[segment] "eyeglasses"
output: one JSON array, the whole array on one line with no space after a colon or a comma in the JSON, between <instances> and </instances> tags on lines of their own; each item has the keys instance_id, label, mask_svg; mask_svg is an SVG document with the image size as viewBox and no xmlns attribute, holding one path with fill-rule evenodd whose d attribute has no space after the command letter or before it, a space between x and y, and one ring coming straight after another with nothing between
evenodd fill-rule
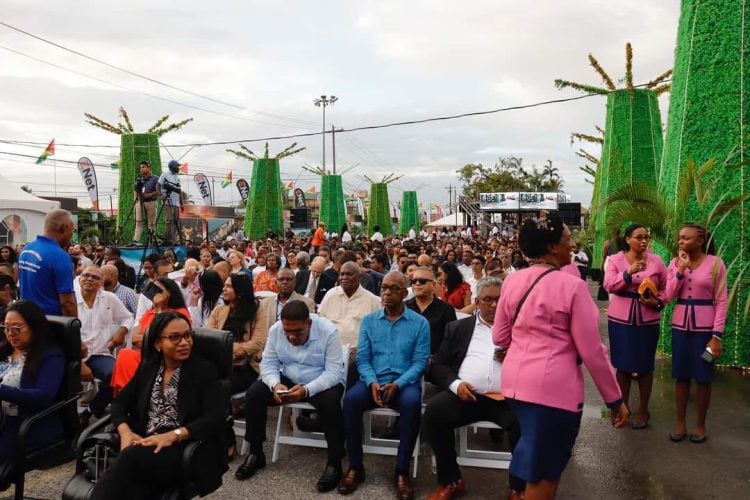
<instances>
[{"instance_id":1,"label":"eyeglasses","mask_svg":"<svg viewBox=\"0 0 750 500\"><path fill-rule=\"evenodd\" d=\"M0 329L4 330L6 333L8 332L14 335L16 335L20 334L23 329L27 325L12 325L0 324Z\"/></svg>"},{"instance_id":2,"label":"eyeglasses","mask_svg":"<svg viewBox=\"0 0 750 500\"><path fill-rule=\"evenodd\" d=\"M160 336L159 339L167 339L172 344L176 346L180 344L182 340L184 340L190 343L194 340L193 331L182 334L174 334L166 336Z\"/></svg>"},{"instance_id":3,"label":"eyeglasses","mask_svg":"<svg viewBox=\"0 0 750 500\"><path fill-rule=\"evenodd\" d=\"M404 287L396 286L385 285L381 286L381 294L384 293L397 293L405 289Z\"/></svg>"},{"instance_id":4,"label":"eyeglasses","mask_svg":"<svg viewBox=\"0 0 750 500\"><path fill-rule=\"evenodd\" d=\"M499 296L487 296L483 297L480 297L479 300L486 305L490 305L495 304L499 302Z\"/></svg>"},{"instance_id":5,"label":"eyeglasses","mask_svg":"<svg viewBox=\"0 0 750 500\"><path fill-rule=\"evenodd\" d=\"M87 273L82 273L81 275L81 279L85 279L95 281L99 281L103 278L99 275L98 275Z\"/></svg>"},{"instance_id":6,"label":"eyeglasses","mask_svg":"<svg viewBox=\"0 0 750 500\"><path fill-rule=\"evenodd\" d=\"M416 285L426 285L426 284L434 282L434 280L426 278L416 278L412 280L412 283Z\"/></svg>"}]
</instances>

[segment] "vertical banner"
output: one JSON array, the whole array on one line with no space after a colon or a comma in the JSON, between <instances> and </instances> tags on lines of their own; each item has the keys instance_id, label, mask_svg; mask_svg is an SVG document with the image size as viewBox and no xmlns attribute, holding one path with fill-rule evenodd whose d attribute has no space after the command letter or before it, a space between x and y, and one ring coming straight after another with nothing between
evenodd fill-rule
<instances>
[{"instance_id":1,"label":"vertical banner","mask_svg":"<svg viewBox=\"0 0 750 500\"><path fill-rule=\"evenodd\" d=\"M94 166L90 159L86 157L83 157L78 160L78 168L87 191L92 203L94 210L99 210L99 195L96 175Z\"/></svg>"},{"instance_id":2,"label":"vertical banner","mask_svg":"<svg viewBox=\"0 0 750 500\"><path fill-rule=\"evenodd\" d=\"M204 174L200 173L194 176L194 180L198 188L202 198L204 205L208 206L213 205L211 188L207 177Z\"/></svg>"},{"instance_id":3,"label":"vertical banner","mask_svg":"<svg viewBox=\"0 0 750 500\"><path fill-rule=\"evenodd\" d=\"M241 197L242 203L246 203L248 198L249 192L249 184L245 179L241 178L236 181L236 186L238 190Z\"/></svg>"},{"instance_id":4,"label":"vertical banner","mask_svg":"<svg viewBox=\"0 0 750 500\"><path fill-rule=\"evenodd\" d=\"M294 204L295 208L306 208L306 203L305 194L301 188L294 188Z\"/></svg>"}]
</instances>

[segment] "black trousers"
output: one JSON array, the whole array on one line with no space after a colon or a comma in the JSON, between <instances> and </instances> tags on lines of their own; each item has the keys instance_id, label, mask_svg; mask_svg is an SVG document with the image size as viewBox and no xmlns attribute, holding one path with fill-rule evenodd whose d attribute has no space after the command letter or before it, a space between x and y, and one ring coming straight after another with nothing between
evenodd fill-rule
<instances>
[{"instance_id":1,"label":"black trousers","mask_svg":"<svg viewBox=\"0 0 750 500\"><path fill-rule=\"evenodd\" d=\"M438 481L442 485L451 484L462 477L457 463L455 445L455 434L454 429L479 421L490 421L502 427L508 436L512 452L520 438L520 427L517 419L510 407L505 401L499 401L477 394L477 401L473 403L469 402L463 402L459 397L449 390L444 390L431 398L428 402L423 419L423 427L430 442L435 455ZM522 480L510 476L511 488L517 491L523 491L526 485Z\"/></svg>"},{"instance_id":2,"label":"black trousers","mask_svg":"<svg viewBox=\"0 0 750 500\"><path fill-rule=\"evenodd\" d=\"M162 449L156 455L154 451L155 447L131 446L122 451L113 465L98 481L92 492L92 500L131 500L148 498L156 489L179 485L182 475L181 463L183 451L188 442L181 442Z\"/></svg>"},{"instance_id":3,"label":"black trousers","mask_svg":"<svg viewBox=\"0 0 750 500\"><path fill-rule=\"evenodd\" d=\"M337 385L312 396L304 401L312 405L318 412L321 425L328 445L327 454L329 464L339 466L345 454L341 400L344 388L341 384ZM254 382L246 392L246 432L245 439L250 445L252 453L261 453L262 445L266 438L267 406L276 406L277 404L273 397L272 391L259 379ZM282 374L280 382L290 388L296 384Z\"/></svg>"}]
</instances>

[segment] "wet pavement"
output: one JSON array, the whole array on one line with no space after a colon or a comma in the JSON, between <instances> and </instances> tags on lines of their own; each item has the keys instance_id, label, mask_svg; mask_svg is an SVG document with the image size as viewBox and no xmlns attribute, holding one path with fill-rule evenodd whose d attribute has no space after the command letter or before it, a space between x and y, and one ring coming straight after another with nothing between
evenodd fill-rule
<instances>
[{"instance_id":1,"label":"wet pavement","mask_svg":"<svg viewBox=\"0 0 750 500\"><path fill-rule=\"evenodd\" d=\"M581 428L571 461L562 477L558 499L750 499L750 375L744 375L737 370L723 369L718 371L713 388L712 402L707 421L708 440L702 444L670 442L668 435L674 424L674 387L671 377L671 360L660 356L657 360L653 394L650 406L651 424L644 430L623 429L615 430L611 427L605 407L591 379L586 378L586 402ZM340 497L335 492L320 496L313 487L325 463L325 450L282 445L278 463L270 464L271 447L269 442L266 448L269 464L253 478L244 482L235 481L233 474L240 462L236 460L224 478L224 487L207 498L216 499L305 499L319 496ZM364 499L394 498L392 485L394 457L366 455L367 481L350 497ZM463 498L490 499L506 498L507 490L507 471L463 467L462 472L470 492ZM72 474L74 465L67 464L48 471L35 471L27 474L27 496L58 499L63 487ZM424 498L436 485L430 462L431 452L428 444L423 442L416 485L417 497ZM276 410L270 410L268 435L271 440L275 432ZM483 430L473 438L491 450L493 445ZM688 411L688 431L694 423L695 413L692 395ZM634 383L630 406L637 407L637 387ZM606 318L603 313L600 327L606 343Z\"/></svg>"}]
</instances>

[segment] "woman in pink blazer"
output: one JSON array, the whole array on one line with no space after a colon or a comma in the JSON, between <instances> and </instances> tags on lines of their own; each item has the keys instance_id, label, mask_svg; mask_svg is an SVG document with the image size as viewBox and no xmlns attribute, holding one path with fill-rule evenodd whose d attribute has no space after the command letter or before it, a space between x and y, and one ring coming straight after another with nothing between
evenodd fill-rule
<instances>
[{"instance_id":1,"label":"woman in pink blazer","mask_svg":"<svg viewBox=\"0 0 750 500\"><path fill-rule=\"evenodd\" d=\"M645 227L639 224L633 224L627 227L619 245L619 252L609 257L606 265L603 286L610 295L610 304L608 310L608 327L611 361L617 372L617 380L623 395L623 400L628 408L632 378L637 379L639 390L639 406L636 416L631 423L632 429L643 429L647 427L650 419L648 405L652 390L655 355L659 336L660 317L664 304L662 296L666 286L666 268L660 257L648 251L650 237ZM639 287L647 278L656 286L657 293L650 290L642 295L638 293Z\"/></svg>"},{"instance_id":2,"label":"woman in pink blazer","mask_svg":"<svg viewBox=\"0 0 750 500\"><path fill-rule=\"evenodd\" d=\"M705 419L709 405L714 371L713 361L707 361L701 357L708 348L715 359L722 354L722 338L727 310L727 282L725 265L721 259L714 256L709 234L704 227L691 224L683 227L679 234L679 256L669 263L666 292L667 299L677 298L672 317L672 374L676 382L675 392L677 411L677 423L669 438L677 443L687 437L686 414L691 379L695 379L697 384L696 407L696 425L690 436L690 442L701 443L707 439Z\"/></svg>"},{"instance_id":3,"label":"woman in pink blazer","mask_svg":"<svg viewBox=\"0 0 750 500\"><path fill-rule=\"evenodd\" d=\"M553 498L561 475L569 459L579 430L584 399L584 384L581 363L585 364L611 412L611 421L616 428L628 424L628 414L598 330L599 312L583 280L558 270L570 262L571 239L569 230L557 215L538 222L527 220L519 233L519 245L524 254L539 263L508 276L504 283L492 330L494 344L508 351L502 366L502 391L520 421L521 437L511 458L510 473L527 481L526 496L536 498Z\"/></svg>"}]
</instances>

